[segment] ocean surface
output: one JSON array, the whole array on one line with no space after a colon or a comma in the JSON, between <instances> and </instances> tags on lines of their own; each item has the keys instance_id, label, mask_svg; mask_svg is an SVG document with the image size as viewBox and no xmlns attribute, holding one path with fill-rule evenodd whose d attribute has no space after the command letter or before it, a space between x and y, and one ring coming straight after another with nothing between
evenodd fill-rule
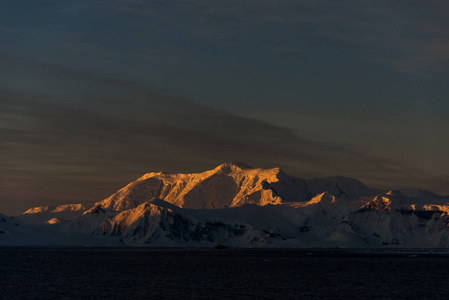
<instances>
[{"instance_id":1,"label":"ocean surface","mask_svg":"<svg viewBox=\"0 0 449 300\"><path fill-rule=\"evenodd\" d=\"M339 250L245 249L143 249L139 248L109 249L0 248L0 299L449 299L449 257L447 253L419 251L396 252Z\"/></svg>"}]
</instances>

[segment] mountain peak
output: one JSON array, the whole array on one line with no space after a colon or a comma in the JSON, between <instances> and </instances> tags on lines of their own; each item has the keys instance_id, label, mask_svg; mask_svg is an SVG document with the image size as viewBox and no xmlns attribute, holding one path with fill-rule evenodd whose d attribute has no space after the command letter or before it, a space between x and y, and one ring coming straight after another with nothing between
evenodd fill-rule
<instances>
[{"instance_id":1,"label":"mountain peak","mask_svg":"<svg viewBox=\"0 0 449 300\"><path fill-rule=\"evenodd\" d=\"M391 199L388 197L382 195L378 195L372 200L360 208L360 211L367 211L374 210L378 211L382 210L386 211L391 209Z\"/></svg>"},{"instance_id":2,"label":"mountain peak","mask_svg":"<svg viewBox=\"0 0 449 300\"><path fill-rule=\"evenodd\" d=\"M254 168L250 166L240 162L231 162L227 163L224 163L216 167L215 170L220 170L225 172L229 172L239 170L237 171L248 169L252 169Z\"/></svg>"}]
</instances>

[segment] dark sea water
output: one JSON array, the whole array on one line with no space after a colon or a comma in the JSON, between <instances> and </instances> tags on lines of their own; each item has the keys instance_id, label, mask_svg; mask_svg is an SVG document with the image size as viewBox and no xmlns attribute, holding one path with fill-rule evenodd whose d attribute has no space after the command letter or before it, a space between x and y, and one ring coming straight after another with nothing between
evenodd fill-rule
<instances>
[{"instance_id":1,"label":"dark sea water","mask_svg":"<svg viewBox=\"0 0 449 300\"><path fill-rule=\"evenodd\" d=\"M424 253L357 253L345 251L301 250L262 250L168 249L60 249L38 248L0 248L0 299L449 299L449 258L445 255L432 255Z\"/></svg>"}]
</instances>

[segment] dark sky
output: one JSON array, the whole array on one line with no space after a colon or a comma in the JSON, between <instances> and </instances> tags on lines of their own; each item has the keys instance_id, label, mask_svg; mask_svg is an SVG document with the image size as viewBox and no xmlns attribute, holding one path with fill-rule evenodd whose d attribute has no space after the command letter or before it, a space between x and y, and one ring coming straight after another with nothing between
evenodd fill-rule
<instances>
[{"instance_id":1,"label":"dark sky","mask_svg":"<svg viewBox=\"0 0 449 300\"><path fill-rule=\"evenodd\" d=\"M341 175L356 178L371 186L388 189L408 187L417 187L449 195L449 2L443 0L371 1L277 0L201 1L197 0L159 1L129 0L40 0L26 1L6 0L0 3L0 213L17 214L32 206L101 200L129 182L150 171L199 172L229 161L241 161L256 167L281 167L289 174L305 178Z\"/></svg>"}]
</instances>

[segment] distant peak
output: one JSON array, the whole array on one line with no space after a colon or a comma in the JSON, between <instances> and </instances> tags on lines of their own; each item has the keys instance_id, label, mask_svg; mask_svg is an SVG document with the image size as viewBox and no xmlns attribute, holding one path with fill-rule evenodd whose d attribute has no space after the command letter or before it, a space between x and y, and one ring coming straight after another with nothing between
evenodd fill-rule
<instances>
[{"instance_id":1,"label":"distant peak","mask_svg":"<svg viewBox=\"0 0 449 300\"><path fill-rule=\"evenodd\" d=\"M42 213L46 212L50 210L50 207L48 206L41 206L37 207L34 207L29 209L22 214L31 214Z\"/></svg>"}]
</instances>

